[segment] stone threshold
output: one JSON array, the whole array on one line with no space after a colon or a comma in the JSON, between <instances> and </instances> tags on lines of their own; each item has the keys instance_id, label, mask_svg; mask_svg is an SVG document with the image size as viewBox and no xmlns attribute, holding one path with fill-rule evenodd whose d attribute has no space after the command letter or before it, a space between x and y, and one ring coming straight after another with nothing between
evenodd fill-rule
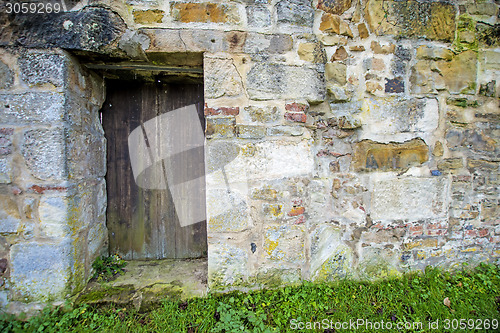
<instances>
[{"instance_id":1,"label":"stone threshold","mask_svg":"<svg viewBox=\"0 0 500 333\"><path fill-rule=\"evenodd\" d=\"M84 303L96 305L115 304L126 306L132 306L141 311L145 311L152 305L166 298L170 299L181 300L197 297L204 297L207 293L207 258L189 259L176 260L170 259L141 261L137 260L127 261L125 273L108 282L90 282L86 287L76 298L75 305Z\"/></svg>"}]
</instances>

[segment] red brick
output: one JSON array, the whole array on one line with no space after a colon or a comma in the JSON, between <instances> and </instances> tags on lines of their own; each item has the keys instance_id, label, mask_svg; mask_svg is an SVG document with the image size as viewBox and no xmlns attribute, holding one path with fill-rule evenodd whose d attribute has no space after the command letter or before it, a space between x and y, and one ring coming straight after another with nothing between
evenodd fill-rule
<instances>
[{"instance_id":1,"label":"red brick","mask_svg":"<svg viewBox=\"0 0 500 333\"><path fill-rule=\"evenodd\" d=\"M239 114L239 107L214 107L212 108L207 106L206 102L204 112L205 116L214 115L225 115L227 116L232 115L234 116Z\"/></svg>"},{"instance_id":2,"label":"red brick","mask_svg":"<svg viewBox=\"0 0 500 333\"><path fill-rule=\"evenodd\" d=\"M488 229L480 229L478 232L478 236L481 237L486 237L489 233Z\"/></svg>"},{"instance_id":3,"label":"red brick","mask_svg":"<svg viewBox=\"0 0 500 333\"><path fill-rule=\"evenodd\" d=\"M36 193L41 194L45 193L47 191L65 191L69 188L65 187L59 186L43 186L33 185L28 189Z\"/></svg>"},{"instance_id":4,"label":"red brick","mask_svg":"<svg viewBox=\"0 0 500 333\"><path fill-rule=\"evenodd\" d=\"M285 105L285 109L288 111L295 112L305 112L308 110L309 106L305 104L299 103L294 103L296 102L288 104Z\"/></svg>"},{"instance_id":5,"label":"red brick","mask_svg":"<svg viewBox=\"0 0 500 333\"><path fill-rule=\"evenodd\" d=\"M284 116L285 119L289 121L296 122L306 123L307 118L306 114L302 113L296 113L286 112Z\"/></svg>"},{"instance_id":6,"label":"red brick","mask_svg":"<svg viewBox=\"0 0 500 333\"><path fill-rule=\"evenodd\" d=\"M305 208L303 207L293 207L288 214L288 216L297 216L303 214L305 212Z\"/></svg>"}]
</instances>

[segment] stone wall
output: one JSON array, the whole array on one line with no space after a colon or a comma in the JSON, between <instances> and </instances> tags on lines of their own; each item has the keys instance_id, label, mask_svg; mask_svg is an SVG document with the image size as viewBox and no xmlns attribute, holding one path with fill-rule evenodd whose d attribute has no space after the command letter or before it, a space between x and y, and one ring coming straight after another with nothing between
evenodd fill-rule
<instances>
[{"instance_id":1,"label":"stone wall","mask_svg":"<svg viewBox=\"0 0 500 333\"><path fill-rule=\"evenodd\" d=\"M62 51L18 48L12 49L0 49L0 66L2 74L0 84L0 263L0 305L11 312L25 311L40 306L38 302L55 302L63 300L83 287L89 277L91 264L99 253L106 250L107 234L105 222L106 196L104 178L106 167L105 140L98 113L104 97L104 85L102 79L83 70L73 57Z\"/></svg>"},{"instance_id":2,"label":"stone wall","mask_svg":"<svg viewBox=\"0 0 500 333\"><path fill-rule=\"evenodd\" d=\"M0 33L0 45L17 48L3 50L2 70L8 74L1 84L11 99L13 89L58 91L56 105L71 105L75 93L101 95L98 79L80 72L80 90L74 93L67 84L71 70L79 67L64 52L47 53L35 63L58 61L67 64L38 83L36 67L23 77L22 67L28 60L18 47L50 47L93 52L105 58L151 63L162 53L203 52L207 127L207 203L209 283L210 290L243 289L309 280L320 281L346 276L361 278L381 277L431 265L452 268L463 262L497 261L500 254L500 227L498 210L500 61L498 2L488 1L279 0L191 1L143 0L109 1L87 0L45 25L57 38L17 17L15 33ZM34 208L38 215L25 219L20 195L31 198L34 205L61 200L70 208L78 197L82 214L94 214L92 219L77 219L102 228L102 195L95 191L85 198L84 184L102 181L103 147L97 121L79 128L79 142L62 136L61 127L69 131L80 125L69 116L60 121L66 125L32 132L40 119L24 120L26 128L16 125L17 114L8 116L14 125L2 125L3 152L9 151L2 165L4 183L3 192L17 210L6 225L61 215ZM39 185L61 186L51 180L62 178L79 189L49 190L33 193L14 182L48 175ZM4 245L11 295L16 295L12 274L16 250L5 240ZM81 105L76 97L78 108L64 108L68 115L96 111L101 100ZM67 170L52 169L29 154L45 152L51 162L60 158L58 166L67 164ZM74 235L60 254L88 248L77 244ZM100 168L78 168L72 161L96 161ZM11 36L31 28L37 31L23 40ZM50 142L65 155L42 149ZM23 162L26 168L13 173L11 164ZM7 236L30 245L19 233ZM88 150L71 153L72 144ZM21 194L12 194L12 188L20 188ZM77 280L65 279L73 287ZM100 205L83 205L94 201Z\"/></svg>"}]
</instances>

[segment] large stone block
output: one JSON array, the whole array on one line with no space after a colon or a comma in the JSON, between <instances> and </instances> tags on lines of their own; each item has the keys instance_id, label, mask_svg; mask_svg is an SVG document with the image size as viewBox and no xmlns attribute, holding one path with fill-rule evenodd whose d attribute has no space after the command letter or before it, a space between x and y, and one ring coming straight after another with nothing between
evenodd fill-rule
<instances>
[{"instance_id":1,"label":"large stone block","mask_svg":"<svg viewBox=\"0 0 500 333\"><path fill-rule=\"evenodd\" d=\"M371 218L375 220L384 220L407 219L413 220L427 218L446 217L448 209L449 185L449 179L444 177L420 178L406 178L376 181L373 185L371 201Z\"/></svg>"},{"instance_id":2,"label":"large stone block","mask_svg":"<svg viewBox=\"0 0 500 333\"><path fill-rule=\"evenodd\" d=\"M356 144L355 153L353 159L353 166L358 171L370 171L381 170L385 171L406 169L412 166L417 166L426 162L429 157L429 148L422 139L415 139L401 143L394 143L392 142L387 144L375 142L370 140L365 140Z\"/></svg>"},{"instance_id":3,"label":"large stone block","mask_svg":"<svg viewBox=\"0 0 500 333\"><path fill-rule=\"evenodd\" d=\"M312 279L316 281L331 281L346 276L350 271L352 263L352 252L341 240L341 232L340 228L324 224L317 226L311 234L311 265L310 270Z\"/></svg>"},{"instance_id":4,"label":"large stone block","mask_svg":"<svg viewBox=\"0 0 500 333\"><path fill-rule=\"evenodd\" d=\"M449 92L453 94L458 94L462 93L475 94L476 90L477 62L477 52L470 50L461 53L453 58L451 61L441 61L437 63L437 67L442 75L445 85Z\"/></svg>"},{"instance_id":5,"label":"large stone block","mask_svg":"<svg viewBox=\"0 0 500 333\"><path fill-rule=\"evenodd\" d=\"M211 290L224 289L241 284L245 281L248 274L247 264L249 259L247 251L246 251L232 243L216 240L209 241L208 248L208 285Z\"/></svg>"},{"instance_id":6,"label":"large stone block","mask_svg":"<svg viewBox=\"0 0 500 333\"><path fill-rule=\"evenodd\" d=\"M213 99L225 96L236 96L242 93L242 85L241 78L232 60L230 59L206 58L204 60L204 88L205 98Z\"/></svg>"},{"instance_id":7,"label":"large stone block","mask_svg":"<svg viewBox=\"0 0 500 333\"><path fill-rule=\"evenodd\" d=\"M370 29L378 35L383 35L390 34L407 37L426 38L434 40L451 41L455 38L455 25L456 9L454 4L446 2L394 1L369 0L365 7L365 17L369 25Z\"/></svg>"},{"instance_id":8,"label":"large stone block","mask_svg":"<svg viewBox=\"0 0 500 333\"><path fill-rule=\"evenodd\" d=\"M314 9L312 8L311 1L307 0L280 0L276 6L277 16L278 23L287 24L305 27L312 27L313 23L314 15Z\"/></svg>"},{"instance_id":9,"label":"large stone block","mask_svg":"<svg viewBox=\"0 0 500 333\"><path fill-rule=\"evenodd\" d=\"M325 100L326 94L324 80L324 75L315 69L304 67L287 66L282 64L264 63L258 63L253 65L247 75L247 91L251 99L256 100L267 100L280 98L287 99L305 99L310 103L316 104Z\"/></svg>"},{"instance_id":10,"label":"large stone block","mask_svg":"<svg viewBox=\"0 0 500 333\"><path fill-rule=\"evenodd\" d=\"M32 86L48 83L50 83L57 87L61 87L64 83L66 67L66 60L63 55L58 54L54 54L38 51L33 52L29 51L22 56L18 61L21 72L21 77L23 81Z\"/></svg>"},{"instance_id":11,"label":"large stone block","mask_svg":"<svg viewBox=\"0 0 500 333\"><path fill-rule=\"evenodd\" d=\"M64 180L67 176L67 164L65 148L65 138L63 129L50 130L48 129L37 129L33 130L29 130L24 133L24 141L22 147L22 153L26 163L31 173L37 178L44 180Z\"/></svg>"},{"instance_id":12,"label":"large stone block","mask_svg":"<svg viewBox=\"0 0 500 333\"><path fill-rule=\"evenodd\" d=\"M36 122L41 123L52 124L60 122L64 119L64 94L48 92L30 92L21 94L0 94L0 122L7 124L19 124Z\"/></svg>"},{"instance_id":13,"label":"large stone block","mask_svg":"<svg viewBox=\"0 0 500 333\"><path fill-rule=\"evenodd\" d=\"M232 4L206 3L194 3L172 2L170 5L173 19L185 23L195 22L210 23L239 23L240 19L238 15L237 7Z\"/></svg>"},{"instance_id":14,"label":"large stone block","mask_svg":"<svg viewBox=\"0 0 500 333\"><path fill-rule=\"evenodd\" d=\"M229 142L224 142L212 141L208 142L206 149L206 166L209 172L206 178L208 188L225 188L226 181L230 183L247 183L252 180L261 180L280 179L284 177L307 176L313 172L314 164L310 142L306 140L295 142L276 140L244 144L237 144Z\"/></svg>"},{"instance_id":15,"label":"large stone block","mask_svg":"<svg viewBox=\"0 0 500 333\"><path fill-rule=\"evenodd\" d=\"M293 47L293 41L291 36L286 34L267 34L249 33L247 36L244 47L244 53L256 54L254 53L261 54L259 53L268 54L281 54L291 50Z\"/></svg>"},{"instance_id":16,"label":"large stone block","mask_svg":"<svg viewBox=\"0 0 500 333\"><path fill-rule=\"evenodd\" d=\"M249 117L252 122L268 123L277 121L280 117L280 112L276 106L257 106L252 105L244 108L244 112L241 114L245 117Z\"/></svg>"},{"instance_id":17,"label":"large stone block","mask_svg":"<svg viewBox=\"0 0 500 333\"><path fill-rule=\"evenodd\" d=\"M45 237L64 237L69 235L71 231L69 214L70 209L69 204L69 198L62 196L43 196L40 200L38 211L40 222L40 228Z\"/></svg>"},{"instance_id":18,"label":"large stone block","mask_svg":"<svg viewBox=\"0 0 500 333\"><path fill-rule=\"evenodd\" d=\"M66 241L59 241L52 243L40 243L36 242L20 243L12 245L10 253L11 261L11 283L13 295L13 300L17 300L25 302L34 301L45 301L64 300L67 296L67 286L70 279L71 257L71 249L70 242Z\"/></svg>"},{"instance_id":19,"label":"large stone block","mask_svg":"<svg viewBox=\"0 0 500 333\"><path fill-rule=\"evenodd\" d=\"M408 132L413 132L430 133L438 127L439 117L439 107L436 99L426 98L408 98L404 97L378 98L373 97L364 100L361 114L358 116L362 123L363 134L369 135L373 134L377 135L382 134L392 134Z\"/></svg>"},{"instance_id":20,"label":"large stone block","mask_svg":"<svg viewBox=\"0 0 500 333\"><path fill-rule=\"evenodd\" d=\"M207 224L209 232L238 232L246 229L249 224L249 208L243 195L235 191L228 193L228 189L212 189L207 191Z\"/></svg>"},{"instance_id":21,"label":"large stone block","mask_svg":"<svg viewBox=\"0 0 500 333\"><path fill-rule=\"evenodd\" d=\"M0 195L0 234L11 233L17 233L21 222L21 216L16 202L6 195Z\"/></svg>"}]
</instances>

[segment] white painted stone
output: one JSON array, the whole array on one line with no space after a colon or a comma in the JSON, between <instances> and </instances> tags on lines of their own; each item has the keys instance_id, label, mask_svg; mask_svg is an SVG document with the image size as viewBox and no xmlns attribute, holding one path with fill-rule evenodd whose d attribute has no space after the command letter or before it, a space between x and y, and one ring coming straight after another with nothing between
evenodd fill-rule
<instances>
[{"instance_id":1,"label":"white painted stone","mask_svg":"<svg viewBox=\"0 0 500 333\"><path fill-rule=\"evenodd\" d=\"M446 217L448 209L449 185L449 179L445 177L437 177L423 178L407 177L409 178L391 179L383 180L374 182L372 190L371 207L371 219L378 220L408 219L412 220L427 218Z\"/></svg>"},{"instance_id":2,"label":"white painted stone","mask_svg":"<svg viewBox=\"0 0 500 333\"><path fill-rule=\"evenodd\" d=\"M69 232L69 202L67 197L57 196L45 196L40 199L40 201L38 210L41 224L41 229L44 234L49 237L65 237Z\"/></svg>"},{"instance_id":3,"label":"white painted stone","mask_svg":"<svg viewBox=\"0 0 500 333\"><path fill-rule=\"evenodd\" d=\"M302 140L298 142L290 141L276 141L274 140L248 144L247 145L217 141L207 143L206 156L206 160L208 172L206 179L208 188L221 188L225 187L226 181L230 183L243 183L254 180L261 180L300 176L306 176L311 175L314 169L314 162L311 149L311 144L309 140ZM229 162L224 165L224 161Z\"/></svg>"}]
</instances>

